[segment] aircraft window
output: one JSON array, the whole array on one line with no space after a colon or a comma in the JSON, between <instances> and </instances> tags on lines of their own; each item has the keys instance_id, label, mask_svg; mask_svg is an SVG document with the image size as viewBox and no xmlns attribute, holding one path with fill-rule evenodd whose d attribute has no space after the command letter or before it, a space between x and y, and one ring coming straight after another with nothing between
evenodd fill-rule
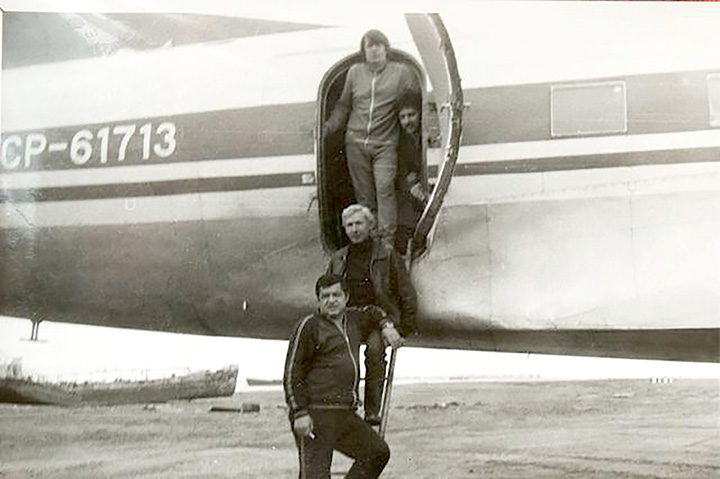
<instances>
[{"instance_id":1,"label":"aircraft window","mask_svg":"<svg viewBox=\"0 0 720 479\"><path fill-rule=\"evenodd\" d=\"M710 126L720 126L720 73L713 74L709 74L707 78L708 86L709 116Z\"/></svg>"},{"instance_id":2,"label":"aircraft window","mask_svg":"<svg viewBox=\"0 0 720 479\"><path fill-rule=\"evenodd\" d=\"M627 109L626 86L624 81L611 81L607 82L556 86L551 87L551 133L553 137L563 137L589 135L621 133L627 132Z\"/></svg>"}]
</instances>

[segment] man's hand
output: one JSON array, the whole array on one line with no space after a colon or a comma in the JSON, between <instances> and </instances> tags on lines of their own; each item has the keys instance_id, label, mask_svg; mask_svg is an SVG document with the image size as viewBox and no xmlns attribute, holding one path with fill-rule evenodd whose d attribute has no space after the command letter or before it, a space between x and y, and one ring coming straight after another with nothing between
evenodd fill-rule
<instances>
[{"instance_id":1,"label":"man's hand","mask_svg":"<svg viewBox=\"0 0 720 479\"><path fill-rule=\"evenodd\" d=\"M382 330L382 336L385 344L389 345L394 349L401 347L403 343L403 340L401 336L394 327L394 325L385 325Z\"/></svg>"},{"instance_id":2,"label":"man's hand","mask_svg":"<svg viewBox=\"0 0 720 479\"><path fill-rule=\"evenodd\" d=\"M410 194L417 200L424 203L426 199L426 195L422 186L419 182L413 185L410 190Z\"/></svg>"},{"instance_id":3,"label":"man's hand","mask_svg":"<svg viewBox=\"0 0 720 479\"><path fill-rule=\"evenodd\" d=\"M295 434L301 437L307 436L311 434L313 430L313 423L312 419L310 415L306 415L295 419L293 423L293 430Z\"/></svg>"}]
</instances>

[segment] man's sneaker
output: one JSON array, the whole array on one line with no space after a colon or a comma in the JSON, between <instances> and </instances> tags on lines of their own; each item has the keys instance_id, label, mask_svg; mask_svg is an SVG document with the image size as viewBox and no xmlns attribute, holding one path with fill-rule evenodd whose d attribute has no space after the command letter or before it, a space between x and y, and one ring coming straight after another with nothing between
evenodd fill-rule
<instances>
[{"instance_id":1,"label":"man's sneaker","mask_svg":"<svg viewBox=\"0 0 720 479\"><path fill-rule=\"evenodd\" d=\"M379 415L371 414L369 414L365 416L365 422L369 424L371 426L379 426L381 423L381 419Z\"/></svg>"}]
</instances>

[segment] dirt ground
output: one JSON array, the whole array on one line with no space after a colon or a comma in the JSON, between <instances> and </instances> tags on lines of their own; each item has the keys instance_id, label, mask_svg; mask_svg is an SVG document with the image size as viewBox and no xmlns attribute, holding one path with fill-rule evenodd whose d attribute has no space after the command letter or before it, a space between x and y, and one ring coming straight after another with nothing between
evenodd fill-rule
<instances>
[{"instance_id":1,"label":"dirt ground","mask_svg":"<svg viewBox=\"0 0 720 479\"><path fill-rule=\"evenodd\" d=\"M680 380L667 384L654 384L644 380L622 381L509 383L454 383L396 385L387 439L393 455L382 477L399 478L715 478L720 477L720 385L717 380ZM164 404L69 408L33 406L0 405L0 479L39 478L287 478L297 476L297 456L286 418L281 390L253 391L226 398ZM208 412L211 405L227 406L256 401L261 407L260 413ZM349 468L350 460L336 454L333 477L339 477Z\"/></svg>"}]
</instances>

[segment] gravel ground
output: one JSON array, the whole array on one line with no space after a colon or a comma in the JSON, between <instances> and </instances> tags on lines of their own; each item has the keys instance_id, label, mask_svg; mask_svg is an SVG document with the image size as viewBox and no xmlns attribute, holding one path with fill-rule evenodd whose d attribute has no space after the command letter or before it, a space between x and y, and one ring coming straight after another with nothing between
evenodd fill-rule
<instances>
[{"instance_id":1,"label":"gravel ground","mask_svg":"<svg viewBox=\"0 0 720 479\"><path fill-rule=\"evenodd\" d=\"M506 383L457 382L426 384L399 384L395 387L387 440L393 453L383 478L693 478L720 478L720 380L680 380L666 384L654 384L645 380L617 381ZM0 479L39 478L255 478L297 477L297 458L284 407L281 389L270 391L250 391L228 398L150 405L66 408L39 406L0 405ZM246 401L260 404L260 413L208 412L211 406L238 406ZM348 470L350 461L337 453L334 463L334 478Z\"/></svg>"}]
</instances>

